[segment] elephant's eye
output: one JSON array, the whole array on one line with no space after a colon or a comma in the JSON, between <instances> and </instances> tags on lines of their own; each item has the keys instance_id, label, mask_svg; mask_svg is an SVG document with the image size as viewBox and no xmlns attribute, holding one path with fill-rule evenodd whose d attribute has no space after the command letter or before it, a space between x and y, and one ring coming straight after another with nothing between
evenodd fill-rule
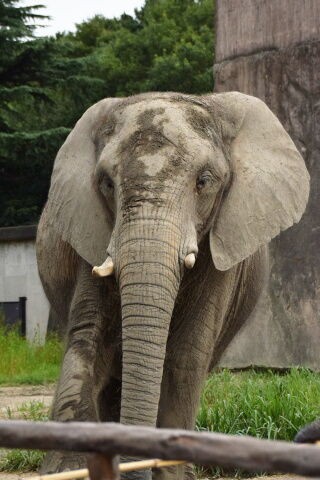
<instances>
[{"instance_id":1,"label":"elephant's eye","mask_svg":"<svg viewBox=\"0 0 320 480\"><path fill-rule=\"evenodd\" d=\"M196 183L197 192L199 193L205 189L213 183L213 177L210 171L205 171L198 176Z\"/></svg>"},{"instance_id":2,"label":"elephant's eye","mask_svg":"<svg viewBox=\"0 0 320 480\"><path fill-rule=\"evenodd\" d=\"M108 190L112 190L114 189L114 185L111 179L109 178L108 177L105 181L105 184Z\"/></svg>"},{"instance_id":3,"label":"elephant's eye","mask_svg":"<svg viewBox=\"0 0 320 480\"><path fill-rule=\"evenodd\" d=\"M113 196L114 190L114 186L113 182L110 177L106 176L104 176L101 181L100 184L100 188L103 194L107 197Z\"/></svg>"}]
</instances>

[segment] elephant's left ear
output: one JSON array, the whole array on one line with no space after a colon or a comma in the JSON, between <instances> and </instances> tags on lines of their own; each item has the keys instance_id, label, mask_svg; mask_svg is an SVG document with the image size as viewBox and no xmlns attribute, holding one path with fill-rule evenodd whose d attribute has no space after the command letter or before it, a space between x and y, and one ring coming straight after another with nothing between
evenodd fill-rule
<instances>
[{"instance_id":1,"label":"elephant's left ear","mask_svg":"<svg viewBox=\"0 0 320 480\"><path fill-rule=\"evenodd\" d=\"M90 107L78 121L59 151L55 161L51 180L51 184L46 208L48 221L65 242L69 243L83 259L92 265L96 265L102 263L106 256L106 252L112 232L112 220L105 201L100 193L95 180L95 170L97 162L97 157L95 141L96 134L107 119L111 110L120 99L107 98Z\"/></svg>"},{"instance_id":2,"label":"elephant's left ear","mask_svg":"<svg viewBox=\"0 0 320 480\"><path fill-rule=\"evenodd\" d=\"M265 244L278 234L300 220L307 203L309 191L309 176L302 158L292 141L278 120L264 103L256 98L236 92L214 95L210 97L212 113L219 124L225 142L229 145L232 179L231 187L223 203L216 223L210 233L210 247L214 263L217 269L226 270L253 254L261 245Z\"/></svg>"}]
</instances>

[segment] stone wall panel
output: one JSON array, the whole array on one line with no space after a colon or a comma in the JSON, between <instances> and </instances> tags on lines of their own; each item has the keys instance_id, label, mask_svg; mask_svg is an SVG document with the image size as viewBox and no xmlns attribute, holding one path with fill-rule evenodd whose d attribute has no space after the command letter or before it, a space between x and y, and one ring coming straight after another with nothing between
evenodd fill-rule
<instances>
[{"instance_id":1,"label":"stone wall panel","mask_svg":"<svg viewBox=\"0 0 320 480\"><path fill-rule=\"evenodd\" d=\"M216 38L216 61L219 62L242 55L248 55L259 51L283 48L308 40L320 39L320 4L319 0L218 0L216 7L217 11Z\"/></svg>"},{"instance_id":2,"label":"stone wall panel","mask_svg":"<svg viewBox=\"0 0 320 480\"><path fill-rule=\"evenodd\" d=\"M266 291L255 312L229 347L221 362L222 365L233 367L244 367L252 364L276 367L287 367L293 365L303 365L319 371L320 367L320 167L320 42L310 41L279 50L265 51L223 62L215 66L216 83L215 92L235 90L256 96L264 100L280 120L292 138L304 158L311 177L311 191L307 209L299 224L284 232L272 242L270 250L270 277Z\"/></svg>"}]
</instances>

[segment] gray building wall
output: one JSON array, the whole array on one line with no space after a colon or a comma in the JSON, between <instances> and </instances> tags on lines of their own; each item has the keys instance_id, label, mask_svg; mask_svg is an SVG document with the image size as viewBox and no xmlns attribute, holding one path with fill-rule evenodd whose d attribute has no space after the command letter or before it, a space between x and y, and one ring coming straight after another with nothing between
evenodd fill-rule
<instances>
[{"instance_id":1,"label":"gray building wall","mask_svg":"<svg viewBox=\"0 0 320 480\"><path fill-rule=\"evenodd\" d=\"M271 243L270 275L265 293L254 313L229 347L221 361L222 365L235 368L256 365L278 367L301 365L320 370L320 190L320 0L217 0L217 50L215 70L215 92L235 90L256 96L264 100L281 121L304 158L311 177L311 192L307 209L299 224L284 232Z\"/></svg>"},{"instance_id":2,"label":"gray building wall","mask_svg":"<svg viewBox=\"0 0 320 480\"><path fill-rule=\"evenodd\" d=\"M26 336L31 341L38 341L44 343L46 332L49 313L49 305L41 284L38 272L35 249L35 242L36 226L28 226L23 227L1 228L0 231L0 302L14 301L18 301L20 297L27 297L26 308Z\"/></svg>"}]
</instances>

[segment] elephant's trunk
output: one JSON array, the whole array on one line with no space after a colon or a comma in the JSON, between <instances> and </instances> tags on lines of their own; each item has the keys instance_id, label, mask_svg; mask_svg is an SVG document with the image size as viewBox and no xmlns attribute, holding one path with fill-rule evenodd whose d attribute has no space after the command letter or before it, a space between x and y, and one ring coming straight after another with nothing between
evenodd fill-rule
<instances>
[{"instance_id":1,"label":"elephant's trunk","mask_svg":"<svg viewBox=\"0 0 320 480\"><path fill-rule=\"evenodd\" d=\"M123 360L121 415L121 423L127 424L156 426L160 391L169 326L180 281L179 247L181 239L180 230L170 222L155 222L150 220L143 223L137 219L121 233L121 245L118 251L119 255L118 272L122 306L122 326Z\"/></svg>"}]
</instances>

